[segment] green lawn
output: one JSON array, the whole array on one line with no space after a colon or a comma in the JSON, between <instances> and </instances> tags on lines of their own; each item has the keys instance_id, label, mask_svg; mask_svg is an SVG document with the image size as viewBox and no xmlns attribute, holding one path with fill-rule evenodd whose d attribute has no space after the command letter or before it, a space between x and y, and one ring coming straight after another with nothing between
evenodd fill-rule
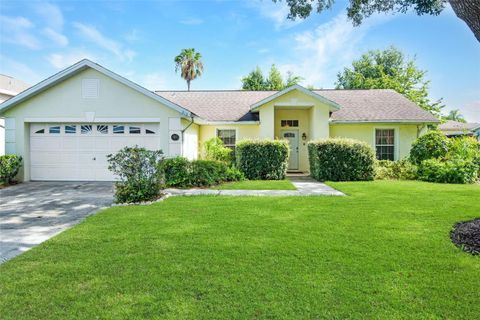
<instances>
[{"instance_id":1,"label":"green lawn","mask_svg":"<svg viewBox=\"0 0 480 320\"><path fill-rule=\"evenodd\" d=\"M296 190L296 189L290 180L246 180L242 181L225 183L221 185L213 187L214 189L225 190Z\"/></svg>"},{"instance_id":2,"label":"green lawn","mask_svg":"<svg viewBox=\"0 0 480 320\"><path fill-rule=\"evenodd\" d=\"M480 186L444 185L415 182L378 181L353 183L329 183L350 196L344 197L174 197L150 206L114 207L89 218L83 223L24 254L0 266L0 319L291 319L476 319L480 313L480 258L464 253L449 241L449 231L456 221L477 218L480 213Z\"/></svg>"}]
</instances>

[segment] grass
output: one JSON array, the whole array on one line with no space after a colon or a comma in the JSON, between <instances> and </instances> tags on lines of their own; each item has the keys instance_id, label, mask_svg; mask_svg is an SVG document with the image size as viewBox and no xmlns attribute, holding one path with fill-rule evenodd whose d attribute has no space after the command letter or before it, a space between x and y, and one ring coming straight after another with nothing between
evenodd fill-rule
<instances>
[{"instance_id":1,"label":"grass","mask_svg":"<svg viewBox=\"0 0 480 320\"><path fill-rule=\"evenodd\" d=\"M242 181L225 183L219 186L215 186L214 189L225 190L296 190L295 186L291 182L290 180L246 180Z\"/></svg>"},{"instance_id":2,"label":"grass","mask_svg":"<svg viewBox=\"0 0 480 320\"><path fill-rule=\"evenodd\" d=\"M150 206L114 207L88 218L85 222L0 266L0 313L2 319L210 319L442 319L475 319L480 313L480 258L464 253L449 241L449 232L455 222L478 217L480 212L480 186L445 185L416 182L380 181L330 184L346 193L349 197L175 197Z\"/></svg>"}]
</instances>

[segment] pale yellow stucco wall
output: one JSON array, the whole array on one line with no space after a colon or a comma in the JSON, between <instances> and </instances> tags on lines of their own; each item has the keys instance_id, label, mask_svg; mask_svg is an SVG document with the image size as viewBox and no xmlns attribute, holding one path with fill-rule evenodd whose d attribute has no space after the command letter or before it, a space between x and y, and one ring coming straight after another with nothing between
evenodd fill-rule
<instances>
[{"instance_id":1,"label":"pale yellow stucco wall","mask_svg":"<svg viewBox=\"0 0 480 320\"><path fill-rule=\"evenodd\" d=\"M426 129L420 130L419 129L425 126L414 124L400 124L378 123L374 124L371 123L367 124L331 124L330 129L330 137L340 137L356 139L363 141L369 144L374 148L375 144L375 128L395 129L395 138L396 160L402 159L408 156L413 142L418 136L418 134L423 134Z\"/></svg>"},{"instance_id":2,"label":"pale yellow stucco wall","mask_svg":"<svg viewBox=\"0 0 480 320\"><path fill-rule=\"evenodd\" d=\"M160 119L160 145L165 154L168 154L169 145L168 136L169 138L168 118L180 118L180 113L137 91L93 69L89 68L65 80L35 96L6 111L2 116L7 119L14 119L15 125L15 153L24 157L24 169L20 175L20 179L29 180L29 169L30 165L29 156L29 124L25 118L49 118L53 122L62 122L66 119L86 119L86 113L94 111L94 118L117 118L128 119L145 118ZM82 99L82 79L99 79L99 96L95 99Z\"/></svg>"}]
</instances>

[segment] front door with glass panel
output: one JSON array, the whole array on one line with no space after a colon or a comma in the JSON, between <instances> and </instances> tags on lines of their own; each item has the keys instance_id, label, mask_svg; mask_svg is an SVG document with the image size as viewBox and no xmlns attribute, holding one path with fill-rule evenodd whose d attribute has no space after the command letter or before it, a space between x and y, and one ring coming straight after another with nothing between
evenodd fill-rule
<instances>
[{"instance_id":1,"label":"front door with glass panel","mask_svg":"<svg viewBox=\"0 0 480 320\"><path fill-rule=\"evenodd\" d=\"M299 166L298 165L299 160L298 135L298 130L284 130L283 132L282 130L282 135L283 139L286 139L289 143L290 149L290 153L288 170L298 170Z\"/></svg>"}]
</instances>

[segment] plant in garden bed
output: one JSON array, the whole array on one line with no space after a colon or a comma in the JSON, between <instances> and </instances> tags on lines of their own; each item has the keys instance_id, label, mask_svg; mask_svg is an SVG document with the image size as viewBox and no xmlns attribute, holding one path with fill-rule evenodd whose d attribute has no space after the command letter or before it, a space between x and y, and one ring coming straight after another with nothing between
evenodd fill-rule
<instances>
[{"instance_id":1,"label":"plant in garden bed","mask_svg":"<svg viewBox=\"0 0 480 320\"><path fill-rule=\"evenodd\" d=\"M415 180L417 177L417 166L412 163L407 159L397 161L383 160L377 160L375 164L375 179L387 179L410 180Z\"/></svg>"},{"instance_id":2,"label":"plant in garden bed","mask_svg":"<svg viewBox=\"0 0 480 320\"><path fill-rule=\"evenodd\" d=\"M126 147L122 149L117 153L108 155L109 168L121 181L115 182L115 198L117 203L133 203L153 200L160 196L161 186L161 175L158 169L158 164L163 158L163 153L161 150L153 151L136 146L134 147Z\"/></svg>"},{"instance_id":3,"label":"plant in garden bed","mask_svg":"<svg viewBox=\"0 0 480 320\"><path fill-rule=\"evenodd\" d=\"M309 142L308 147L310 167L310 173L313 178L322 181L346 181L369 180L373 180L375 173L375 158L373 149L367 144L358 140L337 138Z\"/></svg>"},{"instance_id":4,"label":"plant in garden bed","mask_svg":"<svg viewBox=\"0 0 480 320\"><path fill-rule=\"evenodd\" d=\"M289 152L288 142L284 140L269 140L243 140L237 143L235 154L237 167L245 176L248 180L282 180L285 178L288 166Z\"/></svg>"},{"instance_id":5,"label":"plant in garden bed","mask_svg":"<svg viewBox=\"0 0 480 320\"><path fill-rule=\"evenodd\" d=\"M164 177L165 185L168 187L184 188L195 187L206 187L218 184L222 182L243 180L244 178L243 174L235 168L227 166L224 162L208 160L197 160L189 161L187 158L180 157L163 160L159 169L162 173Z\"/></svg>"},{"instance_id":6,"label":"plant in garden bed","mask_svg":"<svg viewBox=\"0 0 480 320\"><path fill-rule=\"evenodd\" d=\"M17 182L14 179L18 173L22 163L22 157L17 155L4 155L0 157L0 185L4 184L7 185Z\"/></svg>"},{"instance_id":7,"label":"plant in garden bed","mask_svg":"<svg viewBox=\"0 0 480 320\"><path fill-rule=\"evenodd\" d=\"M224 162L228 164L231 164L233 157L233 153L232 149L225 147L222 140L217 137L207 140L204 144L204 156L205 160L210 160Z\"/></svg>"}]
</instances>

